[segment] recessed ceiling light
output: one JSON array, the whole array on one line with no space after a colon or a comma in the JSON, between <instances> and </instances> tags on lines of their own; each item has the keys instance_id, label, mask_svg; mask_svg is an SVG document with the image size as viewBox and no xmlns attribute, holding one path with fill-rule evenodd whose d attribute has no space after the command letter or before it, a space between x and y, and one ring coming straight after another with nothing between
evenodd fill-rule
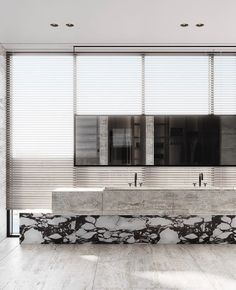
<instances>
[{"instance_id":1,"label":"recessed ceiling light","mask_svg":"<svg viewBox=\"0 0 236 290\"><path fill-rule=\"evenodd\" d=\"M72 23L67 23L66 26L69 27L74 27L74 24Z\"/></svg>"},{"instance_id":2,"label":"recessed ceiling light","mask_svg":"<svg viewBox=\"0 0 236 290\"><path fill-rule=\"evenodd\" d=\"M205 25L202 23L197 23L196 26L199 27L203 27Z\"/></svg>"},{"instance_id":3,"label":"recessed ceiling light","mask_svg":"<svg viewBox=\"0 0 236 290\"><path fill-rule=\"evenodd\" d=\"M188 27L190 25L187 23L181 23L180 26L183 27Z\"/></svg>"},{"instance_id":4,"label":"recessed ceiling light","mask_svg":"<svg viewBox=\"0 0 236 290\"><path fill-rule=\"evenodd\" d=\"M58 27L59 25L56 23L51 23L50 26L54 27Z\"/></svg>"}]
</instances>

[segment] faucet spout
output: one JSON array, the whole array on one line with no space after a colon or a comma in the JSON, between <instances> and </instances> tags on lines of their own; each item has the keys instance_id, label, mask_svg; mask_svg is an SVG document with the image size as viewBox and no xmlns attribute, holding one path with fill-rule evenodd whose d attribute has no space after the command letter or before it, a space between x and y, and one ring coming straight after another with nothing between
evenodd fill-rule
<instances>
[{"instance_id":1,"label":"faucet spout","mask_svg":"<svg viewBox=\"0 0 236 290\"><path fill-rule=\"evenodd\" d=\"M134 186L137 187L137 173L135 173L134 178Z\"/></svg>"},{"instance_id":2,"label":"faucet spout","mask_svg":"<svg viewBox=\"0 0 236 290\"><path fill-rule=\"evenodd\" d=\"M204 178L203 173L200 173L199 176L199 187L201 187L201 183Z\"/></svg>"}]
</instances>

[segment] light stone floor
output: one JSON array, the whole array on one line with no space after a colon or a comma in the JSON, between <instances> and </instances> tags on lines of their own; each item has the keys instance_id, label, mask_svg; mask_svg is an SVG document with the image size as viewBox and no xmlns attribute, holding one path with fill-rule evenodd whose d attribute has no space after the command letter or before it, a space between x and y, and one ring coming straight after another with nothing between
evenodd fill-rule
<instances>
[{"instance_id":1,"label":"light stone floor","mask_svg":"<svg viewBox=\"0 0 236 290\"><path fill-rule=\"evenodd\" d=\"M155 289L170 290L199 290L204 289L208 290L215 289L236 290L236 245L94 245L90 244L78 245L19 245L17 238L6 239L0 243L0 289L30 289L35 290L39 289L54 290L66 289L73 290L81 289L108 290L145 290Z\"/></svg>"}]
</instances>

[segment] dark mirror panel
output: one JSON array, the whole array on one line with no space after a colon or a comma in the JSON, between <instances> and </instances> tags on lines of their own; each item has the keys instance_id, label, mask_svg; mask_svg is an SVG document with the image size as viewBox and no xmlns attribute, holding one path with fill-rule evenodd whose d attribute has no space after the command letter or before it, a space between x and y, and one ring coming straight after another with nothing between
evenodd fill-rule
<instances>
[{"instance_id":1,"label":"dark mirror panel","mask_svg":"<svg viewBox=\"0 0 236 290\"><path fill-rule=\"evenodd\" d=\"M154 116L154 165L168 165L172 166L187 165L197 166L206 165L219 165L220 155L220 134L219 130L220 122L220 118L216 116L172 116L162 117Z\"/></svg>"},{"instance_id":2,"label":"dark mirror panel","mask_svg":"<svg viewBox=\"0 0 236 290\"><path fill-rule=\"evenodd\" d=\"M99 135L100 137L99 128L99 117L95 116L77 116L75 120L75 165L100 165L99 150Z\"/></svg>"},{"instance_id":3,"label":"dark mirror panel","mask_svg":"<svg viewBox=\"0 0 236 290\"><path fill-rule=\"evenodd\" d=\"M147 165L162 166L224 166L236 165L236 116L212 116L207 115L205 116L99 116L75 116L75 166L105 165L116 166L143 166Z\"/></svg>"},{"instance_id":4,"label":"dark mirror panel","mask_svg":"<svg viewBox=\"0 0 236 290\"><path fill-rule=\"evenodd\" d=\"M145 118L141 116L122 116L124 117L116 116L108 117L108 126L109 136L108 140L109 144L109 165L141 165L145 164Z\"/></svg>"},{"instance_id":5,"label":"dark mirror panel","mask_svg":"<svg viewBox=\"0 0 236 290\"><path fill-rule=\"evenodd\" d=\"M236 165L236 116L221 116L220 119L220 137L221 143L220 141L221 150L220 165Z\"/></svg>"},{"instance_id":6,"label":"dark mirror panel","mask_svg":"<svg viewBox=\"0 0 236 290\"><path fill-rule=\"evenodd\" d=\"M75 121L75 165L115 165L119 166L140 165L145 165L145 117L141 116L76 116Z\"/></svg>"}]
</instances>

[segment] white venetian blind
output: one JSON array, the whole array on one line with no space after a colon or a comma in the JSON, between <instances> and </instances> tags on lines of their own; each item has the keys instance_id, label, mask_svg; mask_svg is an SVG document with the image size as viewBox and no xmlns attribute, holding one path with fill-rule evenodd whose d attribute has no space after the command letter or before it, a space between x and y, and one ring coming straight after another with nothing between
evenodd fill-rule
<instances>
[{"instance_id":1,"label":"white venetian blind","mask_svg":"<svg viewBox=\"0 0 236 290\"><path fill-rule=\"evenodd\" d=\"M77 78L76 86L77 90L77 114L84 115L131 115L140 114L142 111L142 57L135 55L78 55L77 58L76 72Z\"/></svg>"},{"instance_id":2,"label":"white venetian blind","mask_svg":"<svg viewBox=\"0 0 236 290\"><path fill-rule=\"evenodd\" d=\"M148 114L161 115L165 114L167 115L184 114L188 115L195 114L208 114L209 84L209 61L208 56L200 56L196 55L184 56L177 55L177 56L170 55L164 56L145 56L145 113Z\"/></svg>"},{"instance_id":3,"label":"white venetian blind","mask_svg":"<svg viewBox=\"0 0 236 290\"><path fill-rule=\"evenodd\" d=\"M228 185L234 185L235 175L235 168L221 168L214 171L212 168L200 168L150 167L119 168L103 167L81 167L73 168L73 93L76 93L77 105L77 114L86 115L133 115L142 113L145 104L145 113L150 115L171 114L208 114L209 106L209 96L214 97L215 109L215 114L235 114L236 100L236 56L215 56L209 74L209 56L179 56L95 55L76 55L76 78L73 78L73 55L57 54L13 54L10 58L9 76L8 81L9 87L8 100L9 104L8 129L9 138L8 147L9 174L8 179L8 209L51 208L51 191L57 187L88 186L124 186L133 180L134 172L138 172L139 181L150 187L191 186L192 182L197 181L199 172L203 172L207 183L219 186Z\"/></svg>"},{"instance_id":4,"label":"white venetian blind","mask_svg":"<svg viewBox=\"0 0 236 290\"><path fill-rule=\"evenodd\" d=\"M18 54L11 56L10 62L10 124L11 128L10 145L10 177L8 199L8 208L14 209L43 208L51 208L51 191L57 187L73 185L73 57L68 55L30 55Z\"/></svg>"},{"instance_id":5,"label":"white venetian blind","mask_svg":"<svg viewBox=\"0 0 236 290\"><path fill-rule=\"evenodd\" d=\"M215 56L214 59L214 113L219 115L236 114L236 56Z\"/></svg>"}]
</instances>

